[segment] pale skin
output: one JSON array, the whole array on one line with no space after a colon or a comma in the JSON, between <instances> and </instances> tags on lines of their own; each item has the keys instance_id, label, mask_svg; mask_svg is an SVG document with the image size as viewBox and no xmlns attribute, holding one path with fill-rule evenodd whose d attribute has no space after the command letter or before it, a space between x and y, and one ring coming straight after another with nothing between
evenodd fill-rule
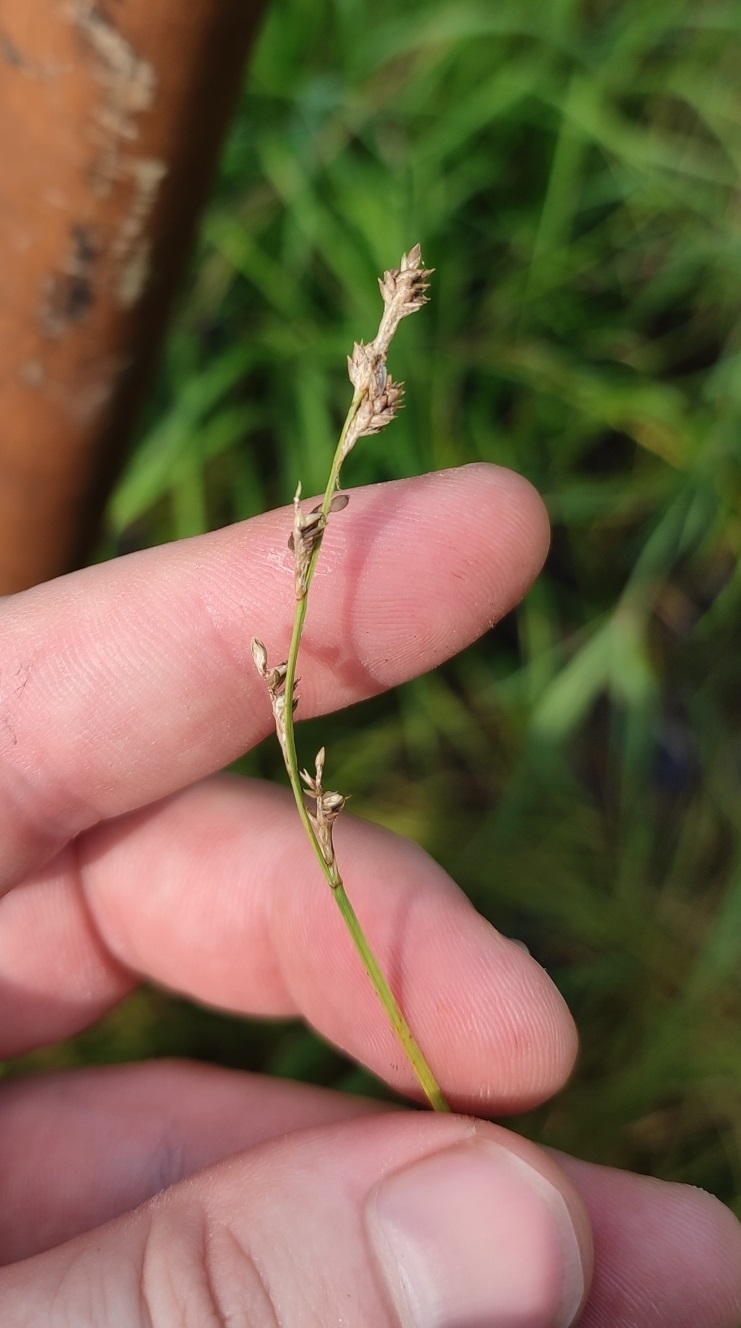
<instances>
[{"instance_id":1,"label":"pale skin","mask_svg":"<svg viewBox=\"0 0 741 1328\"><path fill-rule=\"evenodd\" d=\"M498 1126L472 1123L465 1113L501 1115L537 1104L560 1090L573 1065L577 1040L569 1011L537 962L479 918L451 880L418 849L344 813L335 833L349 892L455 1113L449 1117L384 1109L331 1092L185 1063L157 1063L10 1082L0 1086L0 1320L5 1328L172 1328L229 1325L470 1328L577 1323L593 1328L734 1328L741 1318L741 1229L728 1211L706 1194L545 1154ZM344 931L286 790L211 775L272 730L269 702L250 657L250 638L258 634L280 658L294 611L286 510L226 530L89 569L0 604L0 808L0 1056L7 1058L89 1027L145 977L208 1003L253 1015L299 1015L396 1088L414 1095L414 1082ZM539 498L523 480L495 467L477 466L353 493L350 506L331 520L315 582L300 671L301 714L332 710L424 672L470 643L517 602L537 575L547 550L548 526ZM468 1192L477 1230L498 1229L498 1204L536 1300L518 1320L496 1303L442 1300L390 1289L377 1234L388 1178L423 1174L432 1209L453 1205L465 1225ZM535 1176L570 1243L559 1244L529 1188L519 1207L525 1172ZM502 1182L484 1193L466 1158L496 1156ZM569 1244L570 1273L558 1262Z\"/></svg>"}]
</instances>

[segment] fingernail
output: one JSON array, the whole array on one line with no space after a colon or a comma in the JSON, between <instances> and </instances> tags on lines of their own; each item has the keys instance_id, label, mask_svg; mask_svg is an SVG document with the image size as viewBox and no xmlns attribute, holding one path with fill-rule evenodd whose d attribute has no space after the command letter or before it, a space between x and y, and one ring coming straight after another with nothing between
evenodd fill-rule
<instances>
[{"instance_id":1,"label":"fingernail","mask_svg":"<svg viewBox=\"0 0 741 1328\"><path fill-rule=\"evenodd\" d=\"M517 1156L490 1141L478 1137L426 1158L383 1180L368 1201L366 1212L368 1229L388 1291L403 1328L536 1328L566 1328L574 1322L584 1291L584 1275L575 1231L564 1199L545 1178Z\"/></svg>"}]
</instances>

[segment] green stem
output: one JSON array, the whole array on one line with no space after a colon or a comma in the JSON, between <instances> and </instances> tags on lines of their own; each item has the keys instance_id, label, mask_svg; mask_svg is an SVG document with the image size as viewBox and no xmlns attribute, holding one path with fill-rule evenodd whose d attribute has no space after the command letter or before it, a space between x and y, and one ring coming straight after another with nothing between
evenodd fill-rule
<instances>
[{"instance_id":1,"label":"green stem","mask_svg":"<svg viewBox=\"0 0 741 1328\"><path fill-rule=\"evenodd\" d=\"M434 1110L440 1112L450 1112L450 1108L431 1069L408 1024L371 948L343 884L341 879L333 891L339 908L369 976L383 1005L393 1029L414 1070L422 1089Z\"/></svg>"},{"instance_id":2,"label":"green stem","mask_svg":"<svg viewBox=\"0 0 741 1328\"><path fill-rule=\"evenodd\" d=\"M321 539L312 551L306 578L306 593L298 600L287 661L285 684L286 709L285 714L285 751L287 771L298 811L307 834L367 973L380 999L392 1027L416 1075L422 1089L434 1110L445 1113L451 1110L422 1051L411 1030L374 954L347 894L336 863L327 863L310 819L300 778L295 738L295 728L291 703L293 695L299 653L308 604L308 594L321 547ZM322 504L322 513L327 517L339 483L345 439L363 398L362 392L355 391L334 456Z\"/></svg>"}]
</instances>

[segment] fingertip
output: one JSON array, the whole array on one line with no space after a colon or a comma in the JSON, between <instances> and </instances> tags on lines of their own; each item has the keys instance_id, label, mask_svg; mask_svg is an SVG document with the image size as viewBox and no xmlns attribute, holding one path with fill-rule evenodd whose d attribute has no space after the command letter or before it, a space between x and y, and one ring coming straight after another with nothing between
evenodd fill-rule
<instances>
[{"instance_id":1,"label":"fingertip","mask_svg":"<svg viewBox=\"0 0 741 1328\"><path fill-rule=\"evenodd\" d=\"M718 1326L735 1328L741 1318L741 1223L732 1211L715 1196L700 1188L685 1184L668 1184L655 1181L649 1182L656 1189L662 1188L665 1192L665 1199L671 1210L665 1229L684 1268L693 1269L700 1280L705 1279L714 1286L718 1302Z\"/></svg>"},{"instance_id":2,"label":"fingertip","mask_svg":"<svg viewBox=\"0 0 741 1328\"><path fill-rule=\"evenodd\" d=\"M689 1185L667 1182L581 1161L554 1150L552 1155L577 1188L591 1218L595 1248L595 1272L589 1304L584 1319L585 1328L633 1323L640 1311L642 1328L695 1328L699 1323L717 1328L737 1328L741 1317L741 1225L731 1211L713 1195Z\"/></svg>"},{"instance_id":3,"label":"fingertip","mask_svg":"<svg viewBox=\"0 0 741 1328\"><path fill-rule=\"evenodd\" d=\"M520 596L525 593L543 566L550 546L550 520L544 500L531 482L521 474L508 468L488 463L478 462L462 467L460 473L467 480L473 476L480 492L488 491L496 505L499 519L507 536L507 547L514 557L519 556L521 580L515 592Z\"/></svg>"},{"instance_id":4,"label":"fingertip","mask_svg":"<svg viewBox=\"0 0 741 1328\"><path fill-rule=\"evenodd\" d=\"M486 463L475 464L426 474L413 479L354 492L351 506L352 520L329 529L323 548L323 564L314 586L314 616L307 625L305 648L319 659L327 653L331 576L335 566L344 565L356 590L345 621L346 638L352 639L355 659L363 661L366 678L372 678L377 688L393 685L412 669L412 659L423 653L431 668L465 648L512 610L529 590L545 559L549 540L547 516L542 501L529 482L509 470ZM337 690L339 670L335 666L333 684ZM353 543L347 541L353 525ZM330 643L337 653L340 642Z\"/></svg>"},{"instance_id":5,"label":"fingertip","mask_svg":"<svg viewBox=\"0 0 741 1328\"><path fill-rule=\"evenodd\" d=\"M584 1301L591 1258L589 1231L577 1197L546 1167L531 1158L521 1146L508 1147L506 1137L497 1138L491 1127L482 1126L447 1147L424 1156L384 1179L366 1205L366 1222L383 1276L402 1323L412 1325L489 1324L497 1328L517 1322L540 1328L565 1328L574 1323Z\"/></svg>"}]
</instances>

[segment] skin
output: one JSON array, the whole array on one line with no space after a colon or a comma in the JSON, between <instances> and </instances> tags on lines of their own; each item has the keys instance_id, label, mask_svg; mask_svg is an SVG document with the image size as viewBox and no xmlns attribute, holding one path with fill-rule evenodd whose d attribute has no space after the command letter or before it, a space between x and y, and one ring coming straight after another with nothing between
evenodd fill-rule
<instances>
[{"instance_id":1,"label":"skin","mask_svg":"<svg viewBox=\"0 0 741 1328\"><path fill-rule=\"evenodd\" d=\"M472 1123L465 1114L501 1114L535 1105L559 1090L573 1066L577 1035L562 1000L537 962L479 918L452 881L415 846L343 814L335 833L349 893L457 1116L397 1112L326 1091L188 1063L162 1062L11 1081L0 1087L0 1316L6 1328L210 1325L400 1324L383 1291L360 1214L379 1179L477 1138L527 1162L560 1193L575 1229L586 1288L578 1323L595 1328L736 1328L741 1317L741 1230L729 1211L701 1192L545 1154L498 1126ZM331 902L286 791L213 774L272 729L268 700L249 653L253 633L280 659L290 635L292 569L284 538L291 518L284 510L223 531L88 569L2 603L0 767L0 1056L7 1058L87 1028L146 977L209 1004L252 1015L299 1015L395 1087L414 1097L414 1085ZM432 668L476 638L518 601L537 575L548 547L547 521L539 498L523 480L496 467L478 466L354 492L349 509L331 521L314 587L301 666L301 715L325 713ZM559 1323L556 1300L536 1322Z\"/></svg>"}]
</instances>

